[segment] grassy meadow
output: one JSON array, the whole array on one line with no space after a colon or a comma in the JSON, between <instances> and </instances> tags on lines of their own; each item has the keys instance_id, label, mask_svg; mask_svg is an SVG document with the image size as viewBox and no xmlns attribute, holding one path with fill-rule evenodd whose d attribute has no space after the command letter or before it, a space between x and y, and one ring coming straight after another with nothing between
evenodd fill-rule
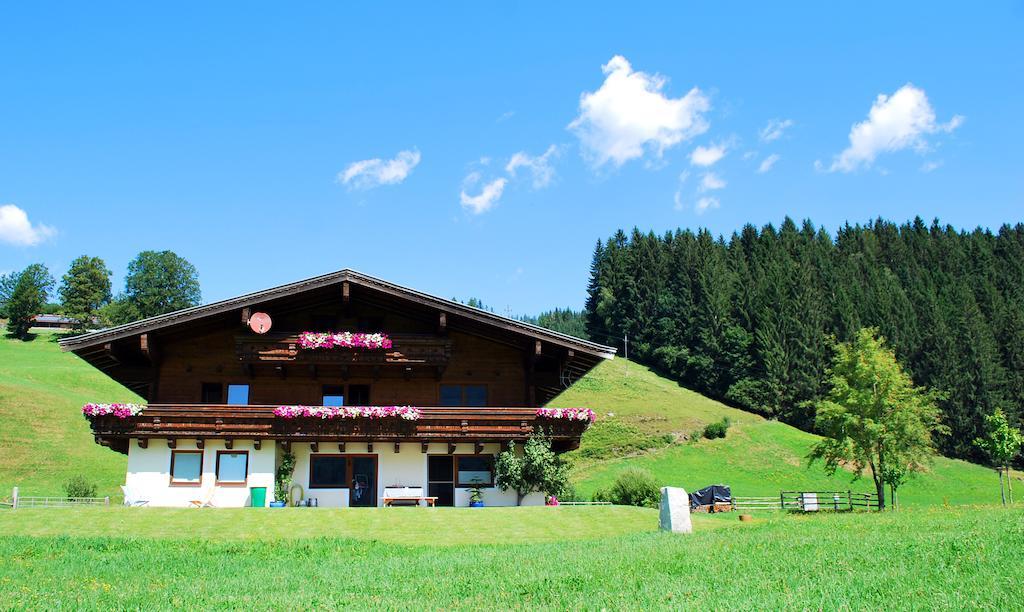
<instances>
[{"instance_id":1,"label":"grassy meadow","mask_svg":"<svg viewBox=\"0 0 1024 612\"><path fill-rule=\"evenodd\" d=\"M884 514L774 515L745 524L727 516L703 517L695 533L687 536L655 532L656 512L637 508L629 518L608 516L606 508L538 508L500 513L486 508L468 529L463 521L475 513L467 509L436 509L443 525L424 518L413 528L401 525L410 516L432 514L425 509L407 511L389 527L411 530L396 538L375 517L359 537L337 537L327 524L369 517L324 509L278 513L266 510L49 510L45 522L33 512L0 513L0 599L7 608L390 608L409 607L470 609L519 608L570 609L702 608L759 609L801 608L824 609L1018 609L1024 579L1024 511L964 507L907 509ZM537 528L537 520L561 527L562 536L548 541L522 542L522 536ZM586 538L611 520L629 523L620 533L595 540ZM230 525L247 512L244 527L267 526L271 537L250 537L254 531ZM476 532L476 543L449 543L450 530ZM278 538L282 518L297 531ZM165 521L193 528L173 531L159 525ZM377 516L392 513L370 509Z\"/></svg>"},{"instance_id":2,"label":"grassy meadow","mask_svg":"<svg viewBox=\"0 0 1024 612\"><path fill-rule=\"evenodd\" d=\"M695 533L685 536L657 532L658 511L633 507L314 509L234 509L92 508L0 510L0 608L311 608L315 607L492 609L497 608L862 608L1018 608L1020 585L1024 580L1024 512L1019 508L945 505L998 501L998 481L991 469L939 458L931 471L904 488L900 512L806 515L760 512L752 522L739 522L733 514L694 516ZM552 404L592 406L601 416L571 456L576 489L585 495L611 483L617 473L631 464L650 470L660 482L692 489L719 481L731 484L736 495L773 495L783 488L847 489L851 475L826 476L819 467L806 468L804 458L815 436L729 407L682 388L640 366L617 360L603 364ZM43 333L30 342L0 339L0 499L16 484L27 495L61 494L62 483L75 474L85 475L116 500L126 457L95 444L79 408L87 401L132 400L132 395L73 355L60 353L54 335ZM691 431L727 415L734 423L725 439L689 441Z\"/></svg>"}]
</instances>

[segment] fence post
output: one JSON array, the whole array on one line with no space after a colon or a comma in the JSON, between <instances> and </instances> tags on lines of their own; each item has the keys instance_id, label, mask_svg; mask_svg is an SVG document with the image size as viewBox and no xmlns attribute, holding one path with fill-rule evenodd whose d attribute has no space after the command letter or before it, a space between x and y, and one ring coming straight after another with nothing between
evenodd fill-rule
<instances>
[{"instance_id":1,"label":"fence post","mask_svg":"<svg viewBox=\"0 0 1024 612\"><path fill-rule=\"evenodd\" d=\"M18 508L19 488L15 486L13 487L12 500L12 510L16 510Z\"/></svg>"},{"instance_id":2,"label":"fence post","mask_svg":"<svg viewBox=\"0 0 1024 612\"><path fill-rule=\"evenodd\" d=\"M853 509L853 506L852 491L848 489L848 497L849 509L852 513Z\"/></svg>"},{"instance_id":3,"label":"fence post","mask_svg":"<svg viewBox=\"0 0 1024 612\"><path fill-rule=\"evenodd\" d=\"M110 498L109 496L105 496L104 501L104 505L109 507L110 505Z\"/></svg>"},{"instance_id":4,"label":"fence post","mask_svg":"<svg viewBox=\"0 0 1024 612\"><path fill-rule=\"evenodd\" d=\"M780 510L785 510L785 506L784 497L785 492L780 492Z\"/></svg>"}]
</instances>

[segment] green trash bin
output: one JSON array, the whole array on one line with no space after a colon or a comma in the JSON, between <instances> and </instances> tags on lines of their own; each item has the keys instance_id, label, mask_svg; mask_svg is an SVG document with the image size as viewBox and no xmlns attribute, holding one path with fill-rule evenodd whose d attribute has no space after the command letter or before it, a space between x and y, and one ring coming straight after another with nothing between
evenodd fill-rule
<instances>
[{"instance_id":1,"label":"green trash bin","mask_svg":"<svg viewBox=\"0 0 1024 612\"><path fill-rule=\"evenodd\" d=\"M266 495L267 487L254 487L250 489L251 495L251 507L266 507Z\"/></svg>"}]
</instances>

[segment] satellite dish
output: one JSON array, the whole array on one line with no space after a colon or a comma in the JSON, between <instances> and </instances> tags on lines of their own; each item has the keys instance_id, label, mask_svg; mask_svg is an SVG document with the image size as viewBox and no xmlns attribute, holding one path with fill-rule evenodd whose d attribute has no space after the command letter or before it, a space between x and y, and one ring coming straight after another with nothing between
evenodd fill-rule
<instances>
[{"instance_id":1,"label":"satellite dish","mask_svg":"<svg viewBox=\"0 0 1024 612\"><path fill-rule=\"evenodd\" d=\"M267 314L262 312L256 312L249 319L249 326L256 334L263 334L267 332L271 329L272 323L271 317Z\"/></svg>"}]
</instances>

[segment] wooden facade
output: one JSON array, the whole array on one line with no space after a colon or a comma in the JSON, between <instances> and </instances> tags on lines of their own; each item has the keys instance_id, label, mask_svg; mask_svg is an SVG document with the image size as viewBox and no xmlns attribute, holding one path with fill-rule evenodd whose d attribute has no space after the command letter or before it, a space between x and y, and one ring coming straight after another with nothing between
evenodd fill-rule
<instances>
[{"instance_id":1,"label":"wooden facade","mask_svg":"<svg viewBox=\"0 0 1024 612\"><path fill-rule=\"evenodd\" d=\"M104 416L91 420L97 442L125 453L131 438L141 445L154 438L275 440L282 443L411 442L483 443L525 439L538 424L535 411L603 359L612 357L614 349L554 332L346 270L260 292L63 340L60 344L147 399L148 405L141 415L125 419ZM420 407L421 420L389 423L339 419L309 423L310 419L283 419L273 416L273 408L282 405L319 405L330 388L363 405ZM302 349L297 342L301 331L385 332L393 341L391 349ZM578 423L546 423L559 449L576 447L584 427ZM475 406L446 405L459 387L474 388ZM249 318L256 312L269 314L273 326L262 335L248 328ZM246 402L229 404L228 389L234 385L246 388Z\"/></svg>"}]
</instances>

